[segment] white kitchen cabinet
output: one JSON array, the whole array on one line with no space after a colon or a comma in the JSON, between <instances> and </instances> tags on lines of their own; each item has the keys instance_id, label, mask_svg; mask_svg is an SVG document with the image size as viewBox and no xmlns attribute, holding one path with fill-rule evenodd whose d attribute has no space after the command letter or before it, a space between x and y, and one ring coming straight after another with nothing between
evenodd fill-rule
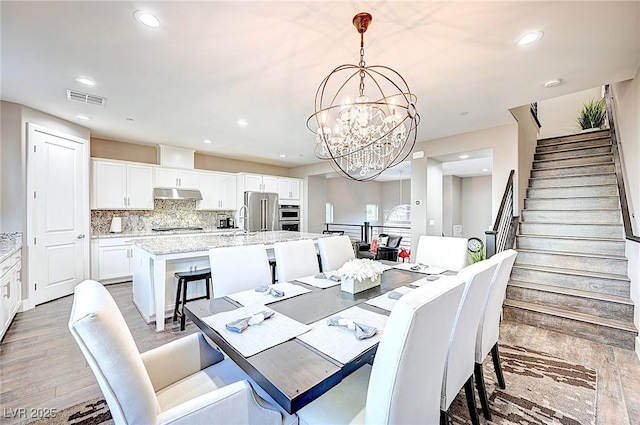
<instances>
[{"instance_id":1,"label":"white kitchen cabinet","mask_svg":"<svg viewBox=\"0 0 640 425\"><path fill-rule=\"evenodd\" d=\"M238 176L238 186L242 192L247 191L270 192L278 193L278 178L274 176L241 173Z\"/></svg>"},{"instance_id":2,"label":"white kitchen cabinet","mask_svg":"<svg viewBox=\"0 0 640 425\"><path fill-rule=\"evenodd\" d=\"M92 242L91 256L92 260L91 275L92 279L100 281L123 281L129 279L132 275L132 270L131 266L132 258L132 238L108 238L94 239Z\"/></svg>"},{"instance_id":3,"label":"white kitchen cabinet","mask_svg":"<svg viewBox=\"0 0 640 425\"><path fill-rule=\"evenodd\" d=\"M289 178L282 178L278 177L278 188L279 200L280 204L289 204L296 205L301 202L301 189L302 183L301 179Z\"/></svg>"},{"instance_id":4,"label":"white kitchen cabinet","mask_svg":"<svg viewBox=\"0 0 640 425\"><path fill-rule=\"evenodd\" d=\"M184 170L161 167L157 167L155 170L155 187L170 188L199 189L200 185L200 174L198 171L190 170Z\"/></svg>"},{"instance_id":5,"label":"white kitchen cabinet","mask_svg":"<svg viewBox=\"0 0 640 425\"><path fill-rule=\"evenodd\" d=\"M12 255L4 260L0 265L0 314L1 319L0 340L4 335L21 304L21 250L19 250Z\"/></svg>"},{"instance_id":6,"label":"white kitchen cabinet","mask_svg":"<svg viewBox=\"0 0 640 425\"><path fill-rule=\"evenodd\" d=\"M200 172L200 189L203 199L198 202L197 209L202 210L236 210L236 174L213 172Z\"/></svg>"},{"instance_id":7,"label":"white kitchen cabinet","mask_svg":"<svg viewBox=\"0 0 640 425\"><path fill-rule=\"evenodd\" d=\"M153 189L153 167L148 165L120 161L92 160L92 184L91 209L122 209L151 210L154 208Z\"/></svg>"}]
</instances>

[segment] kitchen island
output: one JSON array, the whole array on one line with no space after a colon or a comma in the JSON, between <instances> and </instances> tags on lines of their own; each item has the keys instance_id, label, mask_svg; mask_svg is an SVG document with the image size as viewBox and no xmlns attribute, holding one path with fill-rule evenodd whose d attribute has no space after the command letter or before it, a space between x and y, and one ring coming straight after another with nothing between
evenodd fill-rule
<instances>
[{"instance_id":1,"label":"kitchen island","mask_svg":"<svg viewBox=\"0 0 640 425\"><path fill-rule=\"evenodd\" d=\"M172 315L175 301L175 272L203 269L209 267L208 251L212 248L264 244L267 248L269 257L273 259L272 248L274 243L306 239L316 240L330 235L284 231L272 231L244 233L239 231L216 234L192 234L158 238L144 238L133 241L133 301L147 323L156 322L156 332L164 331L164 320L157 320L158 310L155 306L162 306L163 318ZM215 271L212 270L214 283L215 288ZM188 296L201 295L197 292Z\"/></svg>"}]
</instances>

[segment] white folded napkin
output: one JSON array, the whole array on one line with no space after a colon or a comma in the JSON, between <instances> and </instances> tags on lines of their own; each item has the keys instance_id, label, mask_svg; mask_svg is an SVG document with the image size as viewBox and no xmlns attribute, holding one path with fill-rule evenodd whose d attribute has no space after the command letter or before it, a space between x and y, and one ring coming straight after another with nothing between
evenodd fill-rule
<instances>
[{"instance_id":1,"label":"white folded napkin","mask_svg":"<svg viewBox=\"0 0 640 425\"><path fill-rule=\"evenodd\" d=\"M268 319L274 315L274 311L264 311L251 315L245 316L225 324L226 329L237 333L241 333L245 330L250 326L259 324Z\"/></svg>"}]
</instances>

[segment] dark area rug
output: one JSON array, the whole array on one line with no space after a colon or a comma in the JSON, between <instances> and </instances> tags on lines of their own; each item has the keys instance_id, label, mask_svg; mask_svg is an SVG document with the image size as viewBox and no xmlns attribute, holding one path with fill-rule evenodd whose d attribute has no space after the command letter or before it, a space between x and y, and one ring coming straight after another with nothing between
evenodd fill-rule
<instances>
[{"instance_id":1,"label":"dark area rug","mask_svg":"<svg viewBox=\"0 0 640 425\"><path fill-rule=\"evenodd\" d=\"M521 425L595 425L597 376L595 370L571 363L547 354L516 346L503 345L499 347L507 389L501 390L496 384L495 375L490 356L483 363L488 396L493 416L492 422L486 421L480 411L481 423L500 425L516 424ZM32 422L31 425L61 425L65 424L82 425L108 425L113 424L106 402L102 399L94 399L60 411L54 419ZM464 392L462 390L450 408L450 414L453 425L465 425L470 423Z\"/></svg>"}]
</instances>

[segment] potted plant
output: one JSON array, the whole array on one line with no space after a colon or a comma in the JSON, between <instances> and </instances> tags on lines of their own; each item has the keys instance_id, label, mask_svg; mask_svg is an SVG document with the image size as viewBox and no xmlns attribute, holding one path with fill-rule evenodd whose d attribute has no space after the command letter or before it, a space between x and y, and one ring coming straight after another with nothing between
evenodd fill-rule
<instances>
[{"instance_id":1,"label":"potted plant","mask_svg":"<svg viewBox=\"0 0 640 425\"><path fill-rule=\"evenodd\" d=\"M592 99L584 103L577 119L577 121L583 131L592 131L595 129L599 129L603 126L606 114L606 105L604 97L599 99Z\"/></svg>"}]
</instances>

